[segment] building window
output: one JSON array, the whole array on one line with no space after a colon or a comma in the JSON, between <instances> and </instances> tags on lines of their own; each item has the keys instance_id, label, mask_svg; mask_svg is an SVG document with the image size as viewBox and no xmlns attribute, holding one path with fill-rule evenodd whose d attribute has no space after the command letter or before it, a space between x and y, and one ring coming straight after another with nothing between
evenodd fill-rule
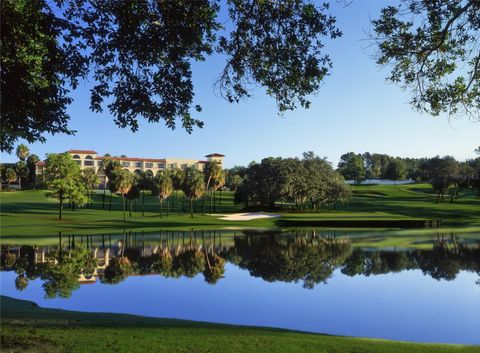
<instances>
[{"instance_id":1,"label":"building window","mask_svg":"<svg viewBox=\"0 0 480 353\"><path fill-rule=\"evenodd\" d=\"M165 169L165 164L161 163L158 163L157 167L160 169Z\"/></svg>"},{"instance_id":2,"label":"building window","mask_svg":"<svg viewBox=\"0 0 480 353\"><path fill-rule=\"evenodd\" d=\"M85 160L84 163L85 166L94 166L94 161L92 160Z\"/></svg>"},{"instance_id":3,"label":"building window","mask_svg":"<svg viewBox=\"0 0 480 353\"><path fill-rule=\"evenodd\" d=\"M135 165L135 167L141 167L142 165L142 163L140 162L136 162Z\"/></svg>"},{"instance_id":4,"label":"building window","mask_svg":"<svg viewBox=\"0 0 480 353\"><path fill-rule=\"evenodd\" d=\"M153 163L147 163L145 164L146 168L153 168Z\"/></svg>"},{"instance_id":5,"label":"building window","mask_svg":"<svg viewBox=\"0 0 480 353\"><path fill-rule=\"evenodd\" d=\"M188 164L184 163L186 164L182 164L181 166L181 170L182 169L184 170L188 168Z\"/></svg>"},{"instance_id":6,"label":"building window","mask_svg":"<svg viewBox=\"0 0 480 353\"><path fill-rule=\"evenodd\" d=\"M130 162L122 162L122 167L130 167Z\"/></svg>"},{"instance_id":7,"label":"building window","mask_svg":"<svg viewBox=\"0 0 480 353\"><path fill-rule=\"evenodd\" d=\"M176 164L177 163L170 163L169 165L169 169L175 169L177 167Z\"/></svg>"}]
</instances>

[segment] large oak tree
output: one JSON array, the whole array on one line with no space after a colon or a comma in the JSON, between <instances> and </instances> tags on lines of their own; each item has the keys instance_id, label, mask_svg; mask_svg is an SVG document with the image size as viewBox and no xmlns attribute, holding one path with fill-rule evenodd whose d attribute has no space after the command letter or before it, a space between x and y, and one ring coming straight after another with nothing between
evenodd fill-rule
<instances>
[{"instance_id":1,"label":"large oak tree","mask_svg":"<svg viewBox=\"0 0 480 353\"><path fill-rule=\"evenodd\" d=\"M95 112L109 111L118 126L137 131L142 118L151 123L162 121L173 130L179 122L188 133L204 124L198 117L202 107L194 101L194 90L192 78L192 62L203 61L212 54L219 53L225 57L226 65L219 73L218 86L225 97L232 102L248 97L252 84L262 86L276 101L280 112L294 108L298 105L309 107L308 96L318 90L322 81L331 68L331 60L323 51L324 37L336 38L342 34L335 26L335 18L328 14L328 5L319 5L302 0L281 1L211 0L183 0L171 1L149 0L134 1L126 0L36 0L3 0L1 4L1 60L2 72L1 85L2 125L0 150L11 151L16 140L22 138L30 142L45 141L45 133L74 133L69 124L68 105L72 102L71 91L82 81L87 80L90 91L90 109ZM222 6L226 7L223 12L228 14L229 22L218 18Z\"/></svg>"}]
</instances>

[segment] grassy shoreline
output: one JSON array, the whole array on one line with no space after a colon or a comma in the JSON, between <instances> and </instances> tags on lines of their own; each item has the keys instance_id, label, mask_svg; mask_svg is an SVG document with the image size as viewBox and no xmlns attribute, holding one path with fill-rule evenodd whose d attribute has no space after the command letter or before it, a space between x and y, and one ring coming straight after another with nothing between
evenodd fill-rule
<instances>
[{"instance_id":1,"label":"grassy shoreline","mask_svg":"<svg viewBox=\"0 0 480 353\"><path fill-rule=\"evenodd\" d=\"M412 184L410 185L374 185L352 186L353 196L350 203L335 210L322 210L317 213L299 213L283 211L280 219L260 219L248 221L230 221L222 220L217 216L197 213L193 219L187 214L178 215L175 207L167 217L160 218L158 200L151 196L146 197L144 217L141 212L141 199L137 205L137 210L124 224L119 197L114 197L112 211L108 212L108 195L106 209L102 209L102 193L97 193L94 198L94 208L81 208L74 211L66 210L62 221L58 221L58 203L54 200L46 198L41 190L32 191L0 192L1 210L0 233L3 239L26 236L32 237L43 236L54 236L61 232L65 234L89 234L116 233L126 230L153 232L162 229L176 230L238 228L279 228L284 222L297 226L302 226L325 222L340 225L350 223L358 227L360 222L366 222L370 227L373 222L385 223L387 228L393 228L397 222L432 219L442 219L442 226L439 231L455 230L469 233L480 232L480 203L478 198L470 194L463 194L453 203L435 203L435 196L428 184ZM240 212L241 206L233 204L233 192L224 192L214 214ZM201 207L201 200L197 205L197 212ZM388 226L388 222L392 222L392 226Z\"/></svg>"},{"instance_id":2,"label":"grassy shoreline","mask_svg":"<svg viewBox=\"0 0 480 353\"><path fill-rule=\"evenodd\" d=\"M222 347L222 352L314 352L332 353L336 352L349 353L381 353L420 352L425 353L462 352L480 352L480 346L414 343L376 339L370 339L307 333L271 328L227 325L170 319L152 318L132 315L101 313L90 313L41 308L32 302L0 296L2 333L1 346L3 352L37 351L42 352L103 352L107 349L119 352L207 352L218 351L218 347Z\"/></svg>"}]
</instances>

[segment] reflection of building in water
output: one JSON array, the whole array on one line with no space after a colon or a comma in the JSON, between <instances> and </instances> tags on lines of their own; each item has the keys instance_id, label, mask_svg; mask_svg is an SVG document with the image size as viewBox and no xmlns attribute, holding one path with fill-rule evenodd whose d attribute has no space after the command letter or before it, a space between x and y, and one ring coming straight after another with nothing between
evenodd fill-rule
<instances>
[{"instance_id":1,"label":"reflection of building in water","mask_svg":"<svg viewBox=\"0 0 480 353\"><path fill-rule=\"evenodd\" d=\"M347 276L363 275L368 276L418 269L436 279L453 280L461 270L480 272L480 242L459 241L453 236L439 236L428 240L433 247L429 249L407 249L391 248L385 249L354 247L350 239L330 233L321 234L314 231L293 231L286 233L244 231L240 236L234 233L227 237L218 236L214 231L170 232L151 235L128 233L112 239L110 235L90 236L71 236L59 238L59 247L45 246L2 246L2 270L17 271L19 285L26 285L26 279L41 278L48 281L52 296L59 292L58 287L67 284L72 291L76 285L98 282L115 284L130 276L158 275L176 278L183 276L191 277L202 273L208 283L214 284L223 277L225 261L249 271L250 275L269 281L295 282L301 280L306 288L311 288L331 277L336 270Z\"/></svg>"},{"instance_id":2,"label":"reflection of building in water","mask_svg":"<svg viewBox=\"0 0 480 353\"><path fill-rule=\"evenodd\" d=\"M85 246L95 261L96 266L93 272L89 274L79 273L79 279L80 284L90 284L95 283L103 278L105 270L114 258L126 257L136 261L143 259L152 258L156 255L160 255L166 251L173 256L177 256L188 250L192 250L196 252L220 253L228 251L229 247L220 243L199 242L197 238L189 237L185 240L176 239L176 241L170 241L166 239L153 243L146 243L142 242L138 244L136 240L128 236L120 240L108 241L103 240L104 245L94 244L92 241L88 242L89 236L68 236L68 246L57 247L53 246L33 246L33 260L35 264L47 264L58 265L59 250L65 253L73 249ZM21 246L15 247L10 246L7 251L20 255ZM158 275L162 273L156 271L152 271L147 273L131 273L130 276L139 275Z\"/></svg>"},{"instance_id":3,"label":"reflection of building in water","mask_svg":"<svg viewBox=\"0 0 480 353\"><path fill-rule=\"evenodd\" d=\"M102 273L109 264L110 262L110 248L93 248L92 251L92 256L96 263L96 266L92 274L86 275L80 272L78 281L82 284L86 284L95 283L97 279ZM58 255L58 250L51 251L51 246L39 246L34 248L34 260L35 264L46 263L50 263L54 265L58 265L57 253ZM69 251L64 249L63 249L63 251Z\"/></svg>"}]
</instances>

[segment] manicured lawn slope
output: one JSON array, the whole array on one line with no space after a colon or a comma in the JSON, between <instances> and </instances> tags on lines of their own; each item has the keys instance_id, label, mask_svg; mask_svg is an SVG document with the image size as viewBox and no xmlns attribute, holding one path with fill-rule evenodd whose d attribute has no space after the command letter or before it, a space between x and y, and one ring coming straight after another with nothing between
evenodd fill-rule
<instances>
[{"instance_id":1,"label":"manicured lawn slope","mask_svg":"<svg viewBox=\"0 0 480 353\"><path fill-rule=\"evenodd\" d=\"M206 229L228 227L263 228L277 227L281 225L278 220L272 219L246 221L224 221L215 216L196 214L192 220L189 214L178 215L176 202L171 208L169 217L159 218L159 201L150 195L146 197L144 218L141 213L141 199L137 203L137 210L124 224L121 208L121 199L114 196L112 211L108 211L108 193L106 209L102 209L102 195L100 191L94 198L94 208L80 208L75 211L65 210L63 221L58 221L58 204L56 200L46 198L43 191L0 192L1 204L1 233L3 242L18 236L56 236L58 232L80 234L118 233L124 230L141 230L152 232L162 229ZM464 193L453 203L446 202L438 204L430 186L425 184L414 184L412 185L375 185L353 186L353 196L350 203L335 210L322 210L317 213L300 213L284 212L281 220L294 221L296 226L302 226L303 221L322 220L348 220L352 221L381 220L441 219L445 229L462 227L462 232L478 232L480 228L480 199L469 193ZM221 201L217 206L216 213L241 212L241 206L233 204L233 192L223 192ZM196 206L198 213L201 207L201 201L197 201Z\"/></svg>"},{"instance_id":2,"label":"manicured lawn slope","mask_svg":"<svg viewBox=\"0 0 480 353\"><path fill-rule=\"evenodd\" d=\"M1 296L1 348L2 352L144 352L296 352L353 353L405 353L480 352L480 347L453 345L416 344L391 341L320 335L265 328L245 327L213 324L167 319L156 319L129 315L77 312L40 308L34 303Z\"/></svg>"}]
</instances>

